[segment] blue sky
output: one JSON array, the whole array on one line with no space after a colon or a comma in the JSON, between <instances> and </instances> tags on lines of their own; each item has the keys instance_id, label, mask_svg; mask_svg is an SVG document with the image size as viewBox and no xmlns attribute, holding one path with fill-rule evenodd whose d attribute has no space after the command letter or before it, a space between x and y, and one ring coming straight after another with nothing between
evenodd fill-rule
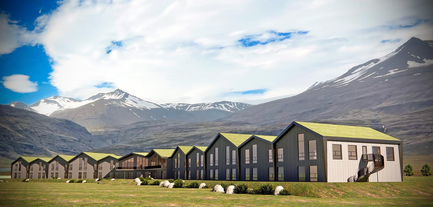
<instances>
[{"instance_id":1,"label":"blue sky","mask_svg":"<svg viewBox=\"0 0 433 207\"><path fill-rule=\"evenodd\" d=\"M156 1L152 2L135 0L103 1L85 0L79 1L24 0L20 1L0 1L0 38L0 105L19 101L29 104L54 95L83 99L100 92L106 92L119 88L146 100L158 103L179 102L195 103L226 100L259 103L300 93L316 82L329 80L342 74L355 65L388 54L413 36L423 39L433 39L431 32L433 16L429 10L431 2L422 0L396 2L387 0L378 2L350 0L318 0L265 2L236 0L228 1ZM290 76L301 77L287 82Z\"/></svg>"}]
</instances>

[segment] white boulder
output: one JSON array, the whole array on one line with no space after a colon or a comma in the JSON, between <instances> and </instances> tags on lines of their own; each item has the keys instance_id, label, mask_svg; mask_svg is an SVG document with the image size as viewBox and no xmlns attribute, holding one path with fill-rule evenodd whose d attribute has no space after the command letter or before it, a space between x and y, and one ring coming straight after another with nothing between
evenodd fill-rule
<instances>
[{"instance_id":1,"label":"white boulder","mask_svg":"<svg viewBox=\"0 0 433 207\"><path fill-rule=\"evenodd\" d=\"M88 181L84 180L83 179L82 183L86 183Z\"/></svg>"},{"instance_id":2,"label":"white boulder","mask_svg":"<svg viewBox=\"0 0 433 207\"><path fill-rule=\"evenodd\" d=\"M224 188L220 185L215 185L213 191L214 192L220 192L224 193Z\"/></svg>"},{"instance_id":3,"label":"white boulder","mask_svg":"<svg viewBox=\"0 0 433 207\"><path fill-rule=\"evenodd\" d=\"M284 188L281 186L277 186L274 191L274 195L279 195L279 194Z\"/></svg>"},{"instance_id":4,"label":"white boulder","mask_svg":"<svg viewBox=\"0 0 433 207\"><path fill-rule=\"evenodd\" d=\"M26 179L25 182L29 182L29 179Z\"/></svg>"},{"instance_id":5,"label":"white boulder","mask_svg":"<svg viewBox=\"0 0 433 207\"><path fill-rule=\"evenodd\" d=\"M175 183L168 183L170 184L166 187L169 188L173 188L174 184Z\"/></svg>"},{"instance_id":6,"label":"white boulder","mask_svg":"<svg viewBox=\"0 0 433 207\"><path fill-rule=\"evenodd\" d=\"M97 178L96 180L95 178L95 182L99 181L99 178Z\"/></svg>"},{"instance_id":7,"label":"white boulder","mask_svg":"<svg viewBox=\"0 0 433 207\"><path fill-rule=\"evenodd\" d=\"M71 180L67 180L66 183L69 183L70 181Z\"/></svg>"},{"instance_id":8,"label":"white boulder","mask_svg":"<svg viewBox=\"0 0 433 207\"><path fill-rule=\"evenodd\" d=\"M115 178L112 178L111 181L115 181Z\"/></svg>"},{"instance_id":9,"label":"white boulder","mask_svg":"<svg viewBox=\"0 0 433 207\"><path fill-rule=\"evenodd\" d=\"M166 180L164 181L163 182L163 187L168 187L170 183L170 182Z\"/></svg>"},{"instance_id":10,"label":"white boulder","mask_svg":"<svg viewBox=\"0 0 433 207\"><path fill-rule=\"evenodd\" d=\"M3 183L5 181L1 180L0 179L0 183Z\"/></svg>"},{"instance_id":11,"label":"white boulder","mask_svg":"<svg viewBox=\"0 0 433 207\"><path fill-rule=\"evenodd\" d=\"M199 189L201 189L205 186L207 185L205 183L201 183L199 186Z\"/></svg>"},{"instance_id":12,"label":"white boulder","mask_svg":"<svg viewBox=\"0 0 433 207\"><path fill-rule=\"evenodd\" d=\"M226 194L233 194L234 192L235 186L233 185L231 185L227 187Z\"/></svg>"},{"instance_id":13,"label":"white boulder","mask_svg":"<svg viewBox=\"0 0 433 207\"><path fill-rule=\"evenodd\" d=\"M139 186L143 183L140 181L135 183L137 184L135 185Z\"/></svg>"},{"instance_id":14,"label":"white boulder","mask_svg":"<svg viewBox=\"0 0 433 207\"><path fill-rule=\"evenodd\" d=\"M141 183L141 180L139 178L135 178L134 182L137 183Z\"/></svg>"},{"instance_id":15,"label":"white boulder","mask_svg":"<svg viewBox=\"0 0 433 207\"><path fill-rule=\"evenodd\" d=\"M61 179L59 176L57 179Z\"/></svg>"},{"instance_id":16,"label":"white boulder","mask_svg":"<svg viewBox=\"0 0 433 207\"><path fill-rule=\"evenodd\" d=\"M162 180L159 185L161 187L165 186L164 185L164 182Z\"/></svg>"}]
</instances>

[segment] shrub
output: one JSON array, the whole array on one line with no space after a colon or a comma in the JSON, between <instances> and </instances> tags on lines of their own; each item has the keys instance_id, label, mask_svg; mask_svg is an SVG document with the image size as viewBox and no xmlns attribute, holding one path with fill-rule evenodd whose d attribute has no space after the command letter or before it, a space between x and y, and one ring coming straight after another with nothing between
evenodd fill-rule
<instances>
[{"instance_id":1,"label":"shrub","mask_svg":"<svg viewBox=\"0 0 433 207\"><path fill-rule=\"evenodd\" d=\"M191 183L186 187L191 188L198 188L199 186L199 184L198 183L194 181L194 182Z\"/></svg>"},{"instance_id":2,"label":"shrub","mask_svg":"<svg viewBox=\"0 0 433 207\"><path fill-rule=\"evenodd\" d=\"M207 185L205 186L201 187L203 188L209 188L209 186Z\"/></svg>"},{"instance_id":3,"label":"shrub","mask_svg":"<svg viewBox=\"0 0 433 207\"><path fill-rule=\"evenodd\" d=\"M169 179L168 181L169 183L173 183L174 181L174 179Z\"/></svg>"},{"instance_id":4,"label":"shrub","mask_svg":"<svg viewBox=\"0 0 433 207\"><path fill-rule=\"evenodd\" d=\"M26 180L28 179L23 179L22 182L28 182Z\"/></svg>"},{"instance_id":5,"label":"shrub","mask_svg":"<svg viewBox=\"0 0 433 207\"><path fill-rule=\"evenodd\" d=\"M264 184L266 185L261 185L257 190L257 194L273 194L273 186L270 184Z\"/></svg>"},{"instance_id":6,"label":"shrub","mask_svg":"<svg viewBox=\"0 0 433 207\"><path fill-rule=\"evenodd\" d=\"M94 181L101 181L103 179L100 178L98 178Z\"/></svg>"},{"instance_id":7,"label":"shrub","mask_svg":"<svg viewBox=\"0 0 433 207\"><path fill-rule=\"evenodd\" d=\"M139 177L139 179L142 183L145 179L143 177Z\"/></svg>"},{"instance_id":8,"label":"shrub","mask_svg":"<svg viewBox=\"0 0 433 207\"><path fill-rule=\"evenodd\" d=\"M432 172L430 171L431 169L429 165L427 164L426 164L422 167L421 172L423 176L428 176L432 175Z\"/></svg>"},{"instance_id":9,"label":"shrub","mask_svg":"<svg viewBox=\"0 0 433 207\"><path fill-rule=\"evenodd\" d=\"M290 195L289 191L285 189L281 190L283 191L280 191L279 195Z\"/></svg>"},{"instance_id":10,"label":"shrub","mask_svg":"<svg viewBox=\"0 0 433 207\"><path fill-rule=\"evenodd\" d=\"M183 180L182 179L178 179L174 181L174 183L173 187L176 188L182 188L183 186Z\"/></svg>"},{"instance_id":11,"label":"shrub","mask_svg":"<svg viewBox=\"0 0 433 207\"><path fill-rule=\"evenodd\" d=\"M149 177L147 177L143 179L147 180L153 180L153 178Z\"/></svg>"},{"instance_id":12,"label":"shrub","mask_svg":"<svg viewBox=\"0 0 433 207\"><path fill-rule=\"evenodd\" d=\"M82 183L83 180L80 179L75 182L77 183Z\"/></svg>"},{"instance_id":13,"label":"shrub","mask_svg":"<svg viewBox=\"0 0 433 207\"><path fill-rule=\"evenodd\" d=\"M141 184L142 185L148 185L148 180L143 180Z\"/></svg>"},{"instance_id":14,"label":"shrub","mask_svg":"<svg viewBox=\"0 0 433 207\"><path fill-rule=\"evenodd\" d=\"M241 185L237 185L234 190L234 193L239 194L244 194L248 193L248 186L244 184L239 184Z\"/></svg>"},{"instance_id":15,"label":"shrub","mask_svg":"<svg viewBox=\"0 0 433 207\"><path fill-rule=\"evenodd\" d=\"M160 183L160 181L155 180L155 181L150 184L152 185L159 185Z\"/></svg>"},{"instance_id":16,"label":"shrub","mask_svg":"<svg viewBox=\"0 0 433 207\"><path fill-rule=\"evenodd\" d=\"M76 181L72 179L68 182L70 183L74 183Z\"/></svg>"},{"instance_id":17,"label":"shrub","mask_svg":"<svg viewBox=\"0 0 433 207\"><path fill-rule=\"evenodd\" d=\"M414 175L413 168L409 163L406 167L405 165L404 172L405 176L410 176Z\"/></svg>"}]
</instances>

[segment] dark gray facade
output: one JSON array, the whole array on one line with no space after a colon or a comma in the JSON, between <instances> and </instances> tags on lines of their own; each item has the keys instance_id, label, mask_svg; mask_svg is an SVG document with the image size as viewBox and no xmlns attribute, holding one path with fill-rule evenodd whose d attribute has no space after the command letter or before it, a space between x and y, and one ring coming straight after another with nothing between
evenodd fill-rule
<instances>
[{"instance_id":1,"label":"dark gray facade","mask_svg":"<svg viewBox=\"0 0 433 207\"><path fill-rule=\"evenodd\" d=\"M146 171L145 168L150 165L148 158L144 155L148 153L141 153L139 154L135 153L131 153L129 154L124 156L120 158L119 159L118 166L116 166L116 170L115 175L116 178L120 178L131 179L139 177L146 177L150 175L150 172Z\"/></svg>"},{"instance_id":2,"label":"dark gray facade","mask_svg":"<svg viewBox=\"0 0 433 207\"><path fill-rule=\"evenodd\" d=\"M11 163L11 178L14 179L14 178L19 179L19 178L21 179L28 178L29 165L28 161L21 157L18 158L18 159Z\"/></svg>"},{"instance_id":3,"label":"dark gray facade","mask_svg":"<svg viewBox=\"0 0 433 207\"><path fill-rule=\"evenodd\" d=\"M118 167L118 159L114 157L108 156L104 158L99 160L98 163L97 178L115 178L116 168L117 165Z\"/></svg>"},{"instance_id":4,"label":"dark gray facade","mask_svg":"<svg viewBox=\"0 0 433 207\"><path fill-rule=\"evenodd\" d=\"M187 153L186 158L188 161L187 172L191 173L190 174L190 179L195 180L201 180L205 179L204 172L205 167L204 156L204 152L199 148L195 147Z\"/></svg>"},{"instance_id":5,"label":"dark gray facade","mask_svg":"<svg viewBox=\"0 0 433 207\"><path fill-rule=\"evenodd\" d=\"M68 178L73 179L93 179L97 178L98 174L98 164L97 160L96 160L84 153L81 153L69 161Z\"/></svg>"},{"instance_id":6,"label":"dark gray facade","mask_svg":"<svg viewBox=\"0 0 433 207\"><path fill-rule=\"evenodd\" d=\"M270 172L271 169L271 176L275 177L274 162L274 156L272 155L270 163L269 156L269 149L273 155L272 146L272 142L266 141L260 138L252 137L247 142L240 146L240 176L240 180L250 181L254 180L261 181L270 181L268 180L275 181L269 178ZM255 145L257 150L256 155L256 159L254 159L253 152L253 145ZM249 171L248 177L246 177L246 171ZM248 152L249 154L249 160L246 159ZM254 176L253 172L257 172L256 177ZM255 168L257 170L252 170Z\"/></svg>"},{"instance_id":7,"label":"dark gray facade","mask_svg":"<svg viewBox=\"0 0 433 207\"><path fill-rule=\"evenodd\" d=\"M284 181L288 181L293 182L299 181L299 174L298 176L299 167L304 167L305 171L305 180L306 182L310 181L310 166L317 166L317 182L326 182L325 158L325 154L322 136L318 135L315 133L309 130L294 124L292 124L290 128L274 142L275 156L276 164L275 172L276 180L279 180L279 174L278 169L283 167L284 171ZM309 155L309 151L308 146L310 140L316 140L317 159L313 160L310 160ZM304 160L299 160L299 156L298 137L302 133L304 137ZM283 161L278 161L278 149L283 148Z\"/></svg>"},{"instance_id":8,"label":"dark gray facade","mask_svg":"<svg viewBox=\"0 0 433 207\"><path fill-rule=\"evenodd\" d=\"M68 177L67 171L68 167L68 161L63 158L59 156L56 156L48 162L48 178L59 178L63 179Z\"/></svg>"},{"instance_id":9,"label":"dark gray facade","mask_svg":"<svg viewBox=\"0 0 433 207\"><path fill-rule=\"evenodd\" d=\"M42 179L47 178L47 161L44 160L40 158L37 159L29 163L29 178L36 179ZM46 160L48 160L47 158Z\"/></svg>"}]
</instances>

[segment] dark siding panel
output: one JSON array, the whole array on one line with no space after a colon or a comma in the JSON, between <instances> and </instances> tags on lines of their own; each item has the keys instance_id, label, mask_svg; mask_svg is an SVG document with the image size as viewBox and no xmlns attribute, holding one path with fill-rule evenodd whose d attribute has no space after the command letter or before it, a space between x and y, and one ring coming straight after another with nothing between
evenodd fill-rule
<instances>
[{"instance_id":1,"label":"dark siding panel","mask_svg":"<svg viewBox=\"0 0 433 207\"><path fill-rule=\"evenodd\" d=\"M241 152L240 161L241 167L240 180L245 180L245 168L250 168L250 178L252 181L252 168L257 168L258 173L258 177L257 180L260 181L268 181L269 179L269 167L273 167L273 163L269 162L268 151L270 149L272 149L272 144L258 139L252 139L252 140L248 142L248 143L241 147L240 152ZM257 163L253 163L252 156L253 155L252 150L252 145L255 145L253 144L257 144ZM245 164L245 149L249 149L250 151L250 164Z\"/></svg>"}]
</instances>

